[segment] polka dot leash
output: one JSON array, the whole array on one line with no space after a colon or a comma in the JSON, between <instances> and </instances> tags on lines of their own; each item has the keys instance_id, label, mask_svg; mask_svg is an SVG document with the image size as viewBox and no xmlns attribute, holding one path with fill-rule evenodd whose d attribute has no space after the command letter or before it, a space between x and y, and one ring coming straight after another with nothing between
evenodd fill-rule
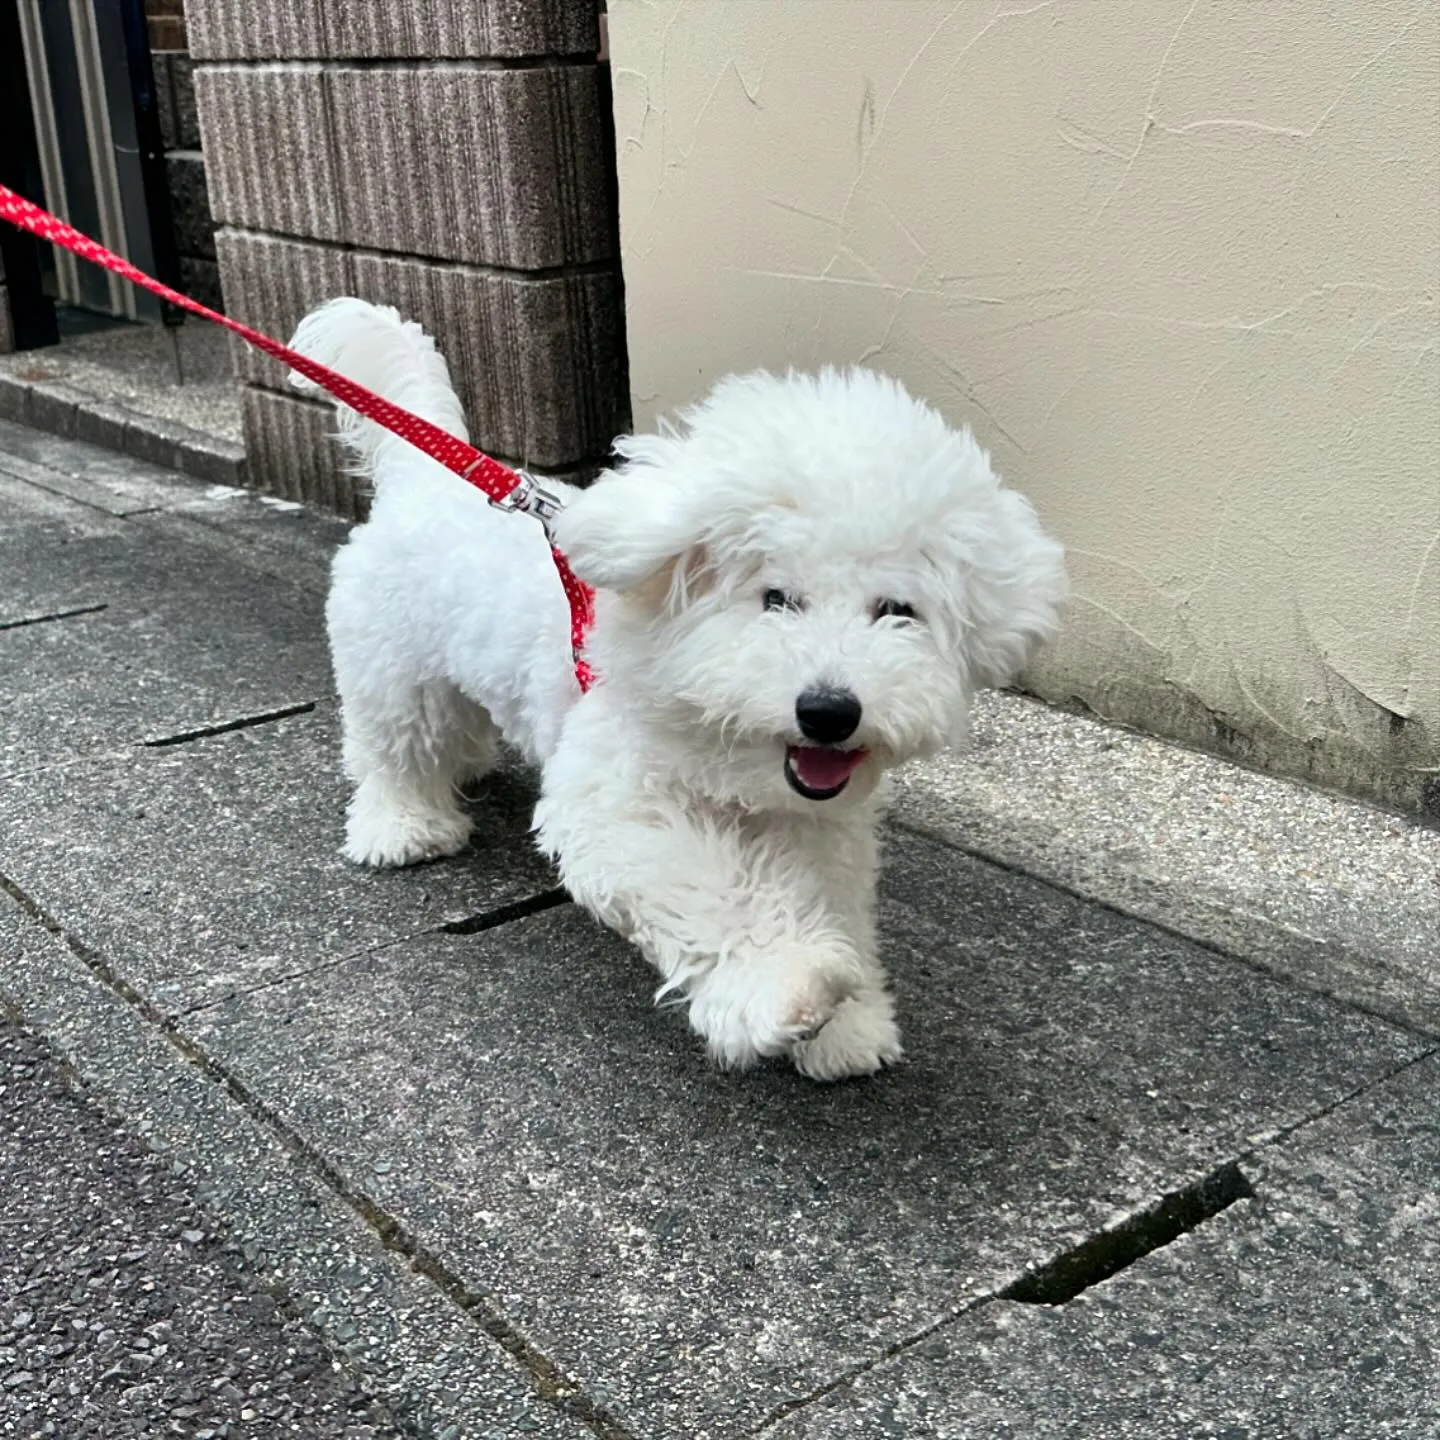
<instances>
[{"instance_id":1,"label":"polka dot leash","mask_svg":"<svg viewBox=\"0 0 1440 1440\"><path fill-rule=\"evenodd\" d=\"M225 328L306 377L346 405L406 440L486 495L498 507L536 517L548 533L561 505L558 498L538 485L532 477L517 472L428 421L397 406L377 394L242 323L214 311L159 282L60 219L0 185L0 218L109 270L172 303ZM570 608L572 650L576 679L583 693L593 682L593 673L583 657L585 639L593 619L593 591L574 574L564 556L551 545L555 567Z\"/></svg>"}]
</instances>

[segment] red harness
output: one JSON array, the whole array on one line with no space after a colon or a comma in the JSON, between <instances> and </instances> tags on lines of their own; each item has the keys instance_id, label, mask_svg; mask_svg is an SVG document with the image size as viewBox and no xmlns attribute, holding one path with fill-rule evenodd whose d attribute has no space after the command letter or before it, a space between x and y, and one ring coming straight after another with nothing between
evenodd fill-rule
<instances>
[{"instance_id":1,"label":"red harness","mask_svg":"<svg viewBox=\"0 0 1440 1440\"><path fill-rule=\"evenodd\" d=\"M66 223L5 187L0 185L0 217L113 272L171 302L224 327L301 374L362 415L392 431L481 491L496 507L532 515L540 521L549 537L551 524L560 507L559 500L530 477L513 470L442 429L290 348L165 286ZM593 591L575 576L563 554L551 544L552 557L569 605L575 676L583 693L591 686L593 674L583 656L584 640L593 618Z\"/></svg>"}]
</instances>

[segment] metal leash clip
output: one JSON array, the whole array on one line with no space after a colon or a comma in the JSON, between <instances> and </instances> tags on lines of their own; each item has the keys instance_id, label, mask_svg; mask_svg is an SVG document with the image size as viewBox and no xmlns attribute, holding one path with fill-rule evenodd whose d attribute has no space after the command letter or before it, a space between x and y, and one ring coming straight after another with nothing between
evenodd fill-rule
<instances>
[{"instance_id":1,"label":"metal leash clip","mask_svg":"<svg viewBox=\"0 0 1440 1440\"><path fill-rule=\"evenodd\" d=\"M529 515L539 520L548 539L553 537L553 525L564 506L560 497L543 487L531 475L518 470L519 482L505 497L490 502L500 509Z\"/></svg>"}]
</instances>

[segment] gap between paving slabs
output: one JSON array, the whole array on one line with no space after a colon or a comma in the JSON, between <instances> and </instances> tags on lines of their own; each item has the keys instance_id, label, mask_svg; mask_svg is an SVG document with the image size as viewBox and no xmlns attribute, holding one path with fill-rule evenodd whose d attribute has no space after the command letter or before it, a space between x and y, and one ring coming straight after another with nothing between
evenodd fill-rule
<instances>
[{"instance_id":1,"label":"gap between paving slabs","mask_svg":"<svg viewBox=\"0 0 1440 1440\"><path fill-rule=\"evenodd\" d=\"M313 712L316 707L315 701L306 701L228 720L222 720L176 733L142 740L140 744L149 749L165 748L261 725Z\"/></svg>"},{"instance_id":2,"label":"gap between paving slabs","mask_svg":"<svg viewBox=\"0 0 1440 1440\"><path fill-rule=\"evenodd\" d=\"M108 602L65 609L46 614L32 615L0 621L0 631L22 628L33 625L50 623L87 615L100 613L108 609Z\"/></svg>"}]
</instances>

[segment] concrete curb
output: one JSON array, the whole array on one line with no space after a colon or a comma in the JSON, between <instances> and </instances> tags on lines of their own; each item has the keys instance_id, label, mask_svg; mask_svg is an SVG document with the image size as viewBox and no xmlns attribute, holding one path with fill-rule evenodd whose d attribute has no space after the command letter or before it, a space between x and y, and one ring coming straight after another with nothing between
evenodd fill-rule
<instances>
[{"instance_id":1,"label":"concrete curb","mask_svg":"<svg viewBox=\"0 0 1440 1440\"><path fill-rule=\"evenodd\" d=\"M79 440L208 482L239 488L247 485L247 471L244 447L182 424L142 413L94 397L59 381L28 381L0 373L0 417L58 437Z\"/></svg>"},{"instance_id":2,"label":"concrete curb","mask_svg":"<svg viewBox=\"0 0 1440 1440\"><path fill-rule=\"evenodd\" d=\"M912 766L896 775L893 818L902 826L985 860L1025 874L1430 1036L1440 1033L1440 828L1293 780L1248 770L1226 759L1010 694L986 693L977 698L973 749Z\"/></svg>"}]
</instances>

